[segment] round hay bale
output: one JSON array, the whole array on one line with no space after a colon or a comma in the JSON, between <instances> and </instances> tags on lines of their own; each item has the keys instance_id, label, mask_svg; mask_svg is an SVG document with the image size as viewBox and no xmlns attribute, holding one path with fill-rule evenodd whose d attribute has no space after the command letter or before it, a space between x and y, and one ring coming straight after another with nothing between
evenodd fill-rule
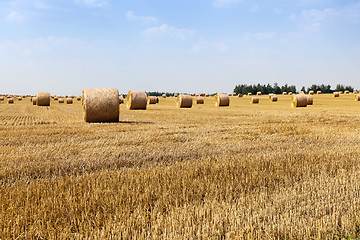
<instances>
[{"instance_id":1,"label":"round hay bale","mask_svg":"<svg viewBox=\"0 0 360 240\"><path fill-rule=\"evenodd\" d=\"M18 97L18 99L17 97L18 101L22 101L22 97Z\"/></svg>"},{"instance_id":2,"label":"round hay bale","mask_svg":"<svg viewBox=\"0 0 360 240\"><path fill-rule=\"evenodd\" d=\"M85 122L119 122L119 91L115 88L95 88L93 89L84 89L83 91L82 102L84 114L84 118Z\"/></svg>"},{"instance_id":3,"label":"round hay bale","mask_svg":"<svg viewBox=\"0 0 360 240\"><path fill-rule=\"evenodd\" d=\"M293 93L291 92L289 92L288 95L293 95Z\"/></svg>"},{"instance_id":4,"label":"round hay bale","mask_svg":"<svg viewBox=\"0 0 360 240\"><path fill-rule=\"evenodd\" d=\"M253 94L251 93L246 94L249 96L250 96Z\"/></svg>"},{"instance_id":5,"label":"round hay bale","mask_svg":"<svg viewBox=\"0 0 360 240\"><path fill-rule=\"evenodd\" d=\"M234 91L231 96L236 96L236 93Z\"/></svg>"},{"instance_id":6,"label":"round hay bale","mask_svg":"<svg viewBox=\"0 0 360 240\"><path fill-rule=\"evenodd\" d=\"M360 101L360 95L355 95L355 101Z\"/></svg>"},{"instance_id":7,"label":"round hay bale","mask_svg":"<svg viewBox=\"0 0 360 240\"><path fill-rule=\"evenodd\" d=\"M255 95L260 96L263 94L260 92L261 91L257 92L257 94Z\"/></svg>"},{"instance_id":8,"label":"round hay bale","mask_svg":"<svg viewBox=\"0 0 360 240\"><path fill-rule=\"evenodd\" d=\"M155 96L148 96L147 101L148 104L154 104L158 103L158 98Z\"/></svg>"},{"instance_id":9,"label":"round hay bale","mask_svg":"<svg viewBox=\"0 0 360 240\"><path fill-rule=\"evenodd\" d=\"M130 110L146 110L147 104L147 94L143 92L130 91L128 92L127 101L127 108Z\"/></svg>"},{"instance_id":10,"label":"round hay bale","mask_svg":"<svg viewBox=\"0 0 360 240\"><path fill-rule=\"evenodd\" d=\"M307 98L305 94L300 94L296 95L293 95L292 100L292 106L295 107L307 107Z\"/></svg>"},{"instance_id":11,"label":"round hay bale","mask_svg":"<svg viewBox=\"0 0 360 240\"><path fill-rule=\"evenodd\" d=\"M353 94L357 94L358 92L357 91L353 91Z\"/></svg>"},{"instance_id":12,"label":"round hay bale","mask_svg":"<svg viewBox=\"0 0 360 240\"><path fill-rule=\"evenodd\" d=\"M337 93L342 94L343 94L343 91L340 91Z\"/></svg>"},{"instance_id":13,"label":"round hay bale","mask_svg":"<svg viewBox=\"0 0 360 240\"><path fill-rule=\"evenodd\" d=\"M13 104L14 103L14 99L12 98L8 98L8 104Z\"/></svg>"},{"instance_id":14,"label":"round hay bale","mask_svg":"<svg viewBox=\"0 0 360 240\"><path fill-rule=\"evenodd\" d=\"M209 97L209 94L207 93L206 92L205 97Z\"/></svg>"},{"instance_id":15,"label":"round hay bale","mask_svg":"<svg viewBox=\"0 0 360 240\"><path fill-rule=\"evenodd\" d=\"M124 99L120 94L119 99L119 104L122 104L126 101Z\"/></svg>"},{"instance_id":16,"label":"round hay bale","mask_svg":"<svg viewBox=\"0 0 360 240\"><path fill-rule=\"evenodd\" d=\"M344 93L345 94L349 94L350 93L349 90L345 90Z\"/></svg>"},{"instance_id":17,"label":"round hay bale","mask_svg":"<svg viewBox=\"0 0 360 240\"><path fill-rule=\"evenodd\" d=\"M322 94L322 92L321 91L317 91L317 94Z\"/></svg>"},{"instance_id":18,"label":"round hay bale","mask_svg":"<svg viewBox=\"0 0 360 240\"><path fill-rule=\"evenodd\" d=\"M66 99L66 104L73 104L73 98L70 97Z\"/></svg>"},{"instance_id":19,"label":"round hay bale","mask_svg":"<svg viewBox=\"0 0 360 240\"><path fill-rule=\"evenodd\" d=\"M68 95L65 95L65 98L68 98Z\"/></svg>"},{"instance_id":20,"label":"round hay bale","mask_svg":"<svg viewBox=\"0 0 360 240\"><path fill-rule=\"evenodd\" d=\"M196 104L204 104L204 97L200 96L196 97L195 100Z\"/></svg>"},{"instance_id":21,"label":"round hay bale","mask_svg":"<svg viewBox=\"0 0 360 240\"><path fill-rule=\"evenodd\" d=\"M58 100L58 97L55 96L53 100L56 101Z\"/></svg>"},{"instance_id":22,"label":"round hay bale","mask_svg":"<svg viewBox=\"0 0 360 240\"><path fill-rule=\"evenodd\" d=\"M227 94L223 94L217 93L215 97L215 106L219 107L222 106L229 106L230 102L229 96Z\"/></svg>"},{"instance_id":23,"label":"round hay bale","mask_svg":"<svg viewBox=\"0 0 360 240\"><path fill-rule=\"evenodd\" d=\"M238 94L239 99L240 98L243 97L243 94L239 93L241 94Z\"/></svg>"},{"instance_id":24,"label":"round hay bale","mask_svg":"<svg viewBox=\"0 0 360 240\"><path fill-rule=\"evenodd\" d=\"M37 100L38 102L37 98L38 99L37 97L33 97L32 99L32 103L33 105L37 105Z\"/></svg>"},{"instance_id":25,"label":"round hay bale","mask_svg":"<svg viewBox=\"0 0 360 240\"><path fill-rule=\"evenodd\" d=\"M4 101L4 97L2 95L0 98L0 101Z\"/></svg>"},{"instance_id":26,"label":"round hay bale","mask_svg":"<svg viewBox=\"0 0 360 240\"><path fill-rule=\"evenodd\" d=\"M74 95L72 95L68 97L72 98L76 98L75 97Z\"/></svg>"},{"instance_id":27,"label":"round hay bale","mask_svg":"<svg viewBox=\"0 0 360 240\"><path fill-rule=\"evenodd\" d=\"M200 95L200 96L205 97L205 94L203 93L201 94Z\"/></svg>"},{"instance_id":28,"label":"round hay bale","mask_svg":"<svg viewBox=\"0 0 360 240\"><path fill-rule=\"evenodd\" d=\"M287 95L287 92L283 92L282 95Z\"/></svg>"},{"instance_id":29,"label":"round hay bale","mask_svg":"<svg viewBox=\"0 0 360 240\"><path fill-rule=\"evenodd\" d=\"M63 98L59 98L58 102L60 103L64 103L64 99Z\"/></svg>"},{"instance_id":30,"label":"round hay bale","mask_svg":"<svg viewBox=\"0 0 360 240\"><path fill-rule=\"evenodd\" d=\"M333 92L333 97L339 97L340 95L340 93L338 92Z\"/></svg>"},{"instance_id":31,"label":"round hay bale","mask_svg":"<svg viewBox=\"0 0 360 240\"><path fill-rule=\"evenodd\" d=\"M311 95L314 95L314 91L310 90L312 91L309 91L310 96Z\"/></svg>"},{"instance_id":32,"label":"round hay bale","mask_svg":"<svg viewBox=\"0 0 360 240\"><path fill-rule=\"evenodd\" d=\"M166 94L162 94L162 98L166 98L167 97Z\"/></svg>"},{"instance_id":33,"label":"round hay bale","mask_svg":"<svg viewBox=\"0 0 360 240\"><path fill-rule=\"evenodd\" d=\"M174 97L177 97L178 95L179 94L174 94Z\"/></svg>"},{"instance_id":34,"label":"round hay bale","mask_svg":"<svg viewBox=\"0 0 360 240\"><path fill-rule=\"evenodd\" d=\"M193 101L192 96L188 95L185 95L181 94L177 97L176 101L177 107L180 108L191 108L192 106Z\"/></svg>"},{"instance_id":35,"label":"round hay bale","mask_svg":"<svg viewBox=\"0 0 360 240\"><path fill-rule=\"evenodd\" d=\"M255 97L252 97L251 99L251 103L254 104L258 104L259 102L259 98Z\"/></svg>"},{"instance_id":36,"label":"round hay bale","mask_svg":"<svg viewBox=\"0 0 360 240\"><path fill-rule=\"evenodd\" d=\"M37 95L37 106L50 106L50 93L43 92L39 92Z\"/></svg>"},{"instance_id":37,"label":"round hay bale","mask_svg":"<svg viewBox=\"0 0 360 240\"><path fill-rule=\"evenodd\" d=\"M272 95L270 99L271 102L277 102L278 101L278 97L274 95Z\"/></svg>"},{"instance_id":38,"label":"round hay bale","mask_svg":"<svg viewBox=\"0 0 360 240\"><path fill-rule=\"evenodd\" d=\"M305 96L307 97L307 105L313 105L313 97L314 96L310 95Z\"/></svg>"}]
</instances>

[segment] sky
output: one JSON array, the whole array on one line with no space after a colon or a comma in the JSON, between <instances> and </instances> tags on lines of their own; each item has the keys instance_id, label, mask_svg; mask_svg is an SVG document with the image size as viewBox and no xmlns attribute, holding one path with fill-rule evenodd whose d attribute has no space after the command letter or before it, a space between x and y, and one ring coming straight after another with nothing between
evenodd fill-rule
<instances>
[{"instance_id":1,"label":"sky","mask_svg":"<svg viewBox=\"0 0 360 240\"><path fill-rule=\"evenodd\" d=\"M333 88L339 83L360 89L360 1L340 0L260 0L256 1L244 0L0 0L0 93L17 94L35 94L42 91L60 95L71 94L80 95L82 90L87 88L108 87L118 88L120 93L126 93L130 90L190 93L201 92L213 93L218 92L231 93L237 84L286 84L296 85L298 89L316 84L330 84Z\"/></svg>"}]
</instances>

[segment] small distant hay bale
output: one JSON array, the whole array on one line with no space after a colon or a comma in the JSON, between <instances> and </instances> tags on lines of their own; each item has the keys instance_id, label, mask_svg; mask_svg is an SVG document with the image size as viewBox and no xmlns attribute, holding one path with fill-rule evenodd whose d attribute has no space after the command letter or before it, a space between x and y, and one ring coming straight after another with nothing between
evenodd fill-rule
<instances>
[{"instance_id":1,"label":"small distant hay bale","mask_svg":"<svg viewBox=\"0 0 360 240\"><path fill-rule=\"evenodd\" d=\"M317 91L316 95L317 94L319 95L323 93L321 91Z\"/></svg>"},{"instance_id":2,"label":"small distant hay bale","mask_svg":"<svg viewBox=\"0 0 360 240\"><path fill-rule=\"evenodd\" d=\"M251 93L246 94L249 96L250 96L253 94Z\"/></svg>"},{"instance_id":3,"label":"small distant hay bale","mask_svg":"<svg viewBox=\"0 0 360 240\"><path fill-rule=\"evenodd\" d=\"M158 103L158 98L155 96L148 96L147 101L148 104L154 104Z\"/></svg>"},{"instance_id":4,"label":"small distant hay bale","mask_svg":"<svg viewBox=\"0 0 360 240\"><path fill-rule=\"evenodd\" d=\"M195 97L200 96L200 95L201 94L197 93L194 95Z\"/></svg>"},{"instance_id":5,"label":"small distant hay bale","mask_svg":"<svg viewBox=\"0 0 360 240\"><path fill-rule=\"evenodd\" d=\"M174 94L174 97L177 97L178 95L179 94Z\"/></svg>"},{"instance_id":6,"label":"small distant hay bale","mask_svg":"<svg viewBox=\"0 0 360 240\"><path fill-rule=\"evenodd\" d=\"M338 92L333 92L333 97L339 97L340 95L340 93Z\"/></svg>"},{"instance_id":7,"label":"small distant hay bale","mask_svg":"<svg viewBox=\"0 0 360 240\"><path fill-rule=\"evenodd\" d=\"M119 122L119 91L115 88L94 88L92 89L84 89L82 98L83 104L82 103L83 109L85 122Z\"/></svg>"},{"instance_id":8,"label":"small distant hay bale","mask_svg":"<svg viewBox=\"0 0 360 240\"><path fill-rule=\"evenodd\" d=\"M32 99L32 103L33 105L37 105L37 97L33 97Z\"/></svg>"},{"instance_id":9,"label":"small distant hay bale","mask_svg":"<svg viewBox=\"0 0 360 240\"><path fill-rule=\"evenodd\" d=\"M310 95L305 96L307 97L307 105L313 105L313 97L314 96Z\"/></svg>"},{"instance_id":10,"label":"small distant hay bale","mask_svg":"<svg viewBox=\"0 0 360 240\"><path fill-rule=\"evenodd\" d=\"M2 96L0 96L0 101L4 101L4 97Z\"/></svg>"},{"instance_id":11,"label":"small distant hay bale","mask_svg":"<svg viewBox=\"0 0 360 240\"><path fill-rule=\"evenodd\" d=\"M293 93L291 92L289 92L288 95L293 95Z\"/></svg>"},{"instance_id":12,"label":"small distant hay bale","mask_svg":"<svg viewBox=\"0 0 360 240\"><path fill-rule=\"evenodd\" d=\"M312 91L309 91L309 95L314 95L314 91L310 90Z\"/></svg>"},{"instance_id":13,"label":"small distant hay bale","mask_svg":"<svg viewBox=\"0 0 360 240\"><path fill-rule=\"evenodd\" d=\"M355 95L355 101L360 101L360 95Z\"/></svg>"},{"instance_id":14,"label":"small distant hay bale","mask_svg":"<svg viewBox=\"0 0 360 240\"><path fill-rule=\"evenodd\" d=\"M8 98L8 104L13 104L14 103L14 99L12 98Z\"/></svg>"},{"instance_id":15,"label":"small distant hay bale","mask_svg":"<svg viewBox=\"0 0 360 240\"><path fill-rule=\"evenodd\" d=\"M21 97L25 99L27 97L24 95Z\"/></svg>"},{"instance_id":16,"label":"small distant hay bale","mask_svg":"<svg viewBox=\"0 0 360 240\"><path fill-rule=\"evenodd\" d=\"M209 94L207 93L206 92L205 97L209 97Z\"/></svg>"},{"instance_id":17,"label":"small distant hay bale","mask_svg":"<svg viewBox=\"0 0 360 240\"><path fill-rule=\"evenodd\" d=\"M193 101L192 96L188 95L186 95L180 94L177 98L176 103L178 108L191 108L192 106Z\"/></svg>"},{"instance_id":18,"label":"small distant hay bale","mask_svg":"<svg viewBox=\"0 0 360 240\"><path fill-rule=\"evenodd\" d=\"M17 97L18 101L22 101L22 97L18 97L18 99Z\"/></svg>"},{"instance_id":19,"label":"small distant hay bale","mask_svg":"<svg viewBox=\"0 0 360 240\"><path fill-rule=\"evenodd\" d=\"M254 104L258 104L259 102L259 98L253 97L251 99L251 103Z\"/></svg>"},{"instance_id":20,"label":"small distant hay bale","mask_svg":"<svg viewBox=\"0 0 360 240\"><path fill-rule=\"evenodd\" d=\"M344 93L345 94L349 94L350 93L349 90L345 90Z\"/></svg>"},{"instance_id":21,"label":"small distant hay bale","mask_svg":"<svg viewBox=\"0 0 360 240\"><path fill-rule=\"evenodd\" d=\"M121 96L119 96L119 104L123 104L124 102L124 98Z\"/></svg>"},{"instance_id":22,"label":"small distant hay bale","mask_svg":"<svg viewBox=\"0 0 360 240\"><path fill-rule=\"evenodd\" d=\"M223 94L217 93L215 96L215 106L219 107L224 106L229 106L230 102L229 96L227 94Z\"/></svg>"},{"instance_id":23,"label":"small distant hay bale","mask_svg":"<svg viewBox=\"0 0 360 240\"><path fill-rule=\"evenodd\" d=\"M296 95L293 95L292 100L292 106L295 107L307 107L307 98L305 94L300 94Z\"/></svg>"},{"instance_id":24,"label":"small distant hay bale","mask_svg":"<svg viewBox=\"0 0 360 240\"><path fill-rule=\"evenodd\" d=\"M75 97L76 96L73 95L69 96L69 97L74 99Z\"/></svg>"},{"instance_id":25,"label":"small distant hay bale","mask_svg":"<svg viewBox=\"0 0 360 240\"><path fill-rule=\"evenodd\" d=\"M205 94L203 93L201 93L200 96L205 97Z\"/></svg>"},{"instance_id":26,"label":"small distant hay bale","mask_svg":"<svg viewBox=\"0 0 360 240\"><path fill-rule=\"evenodd\" d=\"M357 94L358 92L357 91L353 91L353 94Z\"/></svg>"},{"instance_id":27,"label":"small distant hay bale","mask_svg":"<svg viewBox=\"0 0 360 240\"><path fill-rule=\"evenodd\" d=\"M257 92L257 94L255 95L260 96L263 94L260 92L261 91Z\"/></svg>"},{"instance_id":28,"label":"small distant hay bale","mask_svg":"<svg viewBox=\"0 0 360 240\"><path fill-rule=\"evenodd\" d=\"M76 101L81 101L82 98L79 96L75 98L78 100Z\"/></svg>"},{"instance_id":29,"label":"small distant hay bale","mask_svg":"<svg viewBox=\"0 0 360 240\"><path fill-rule=\"evenodd\" d=\"M243 97L243 94L239 93L241 94L238 94L239 99L240 98Z\"/></svg>"},{"instance_id":30,"label":"small distant hay bale","mask_svg":"<svg viewBox=\"0 0 360 240\"><path fill-rule=\"evenodd\" d=\"M273 102L277 102L278 101L278 97L274 95L273 94L270 98L270 101Z\"/></svg>"},{"instance_id":31,"label":"small distant hay bale","mask_svg":"<svg viewBox=\"0 0 360 240\"><path fill-rule=\"evenodd\" d=\"M167 97L166 94L162 94L162 98L166 98Z\"/></svg>"},{"instance_id":32,"label":"small distant hay bale","mask_svg":"<svg viewBox=\"0 0 360 240\"><path fill-rule=\"evenodd\" d=\"M287 95L287 92L283 92L282 95Z\"/></svg>"},{"instance_id":33,"label":"small distant hay bale","mask_svg":"<svg viewBox=\"0 0 360 240\"><path fill-rule=\"evenodd\" d=\"M53 100L56 101L58 101L58 97L55 96Z\"/></svg>"},{"instance_id":34,"label":"small distant hay bale","mask_svg":"<svg viewBox=\"0 0 360 240\"><path fill-rule=\"evenodd\" d=\"M73 104L73 98L70 97L66 99L66 104Z\"/></svg>"},{"instance_id":35,"label":"small distant hay bale","mask_svg":"<svg viewBox=\"0 0 360 240\"><path fill-rule=\"evenodd\" d=\"M68 98L68 95L65 95L65 98Z\"/></svg>"},{"instance_id":36,"label":"small distant hay bale","mask_svg":"<svg viewBox=\"0 0 360 240\"><path fill-rule=\"evenodd\" d=\"M58 101L60 103L64 103L64 99L63 98L59 98Z\"/></svg>"},{"instance_id":37,"label":"small distant hay bale","mask_svg":"<svg viewBox=\"0 0 360 240\"><path fill-rule=\"evenodd\" d=\"M49 96L53 99L55 98L55 95L53 95Z\"/></svg>"},{"instance_id":38,"label":"small distant hay bale","mask_svg":"<svg viewBox=\"0 0 360 240\"><path fill-rule=\"evenodd\" d=\"M343 94L343 91L340 91L337 93L342 94Z\"/></svg>"},{"instance_id":39,"label":"small distant hay bale","mask_svg":"<svg viewBox=\"0 0 360 240\"><path fill-rule=\"evenodd\" d=\"M196 97L195 100L196 104L204 104L204 97L200 96Z\"/></svg>"},{"instance_id":40,"label":"small distant hay bale","mask_svg":"<svg viewBox=\"0 0 360 240\"><path fill-rule=\"evenodd\" d=\"M43 92L39 92L37 95L37 106L50 106L50 93Z\"/></svg>"},{"instance_id":41,"label":"small distant hay bale","mask_svg":"<svg viewBox=\"0 0 360 240\"><path fill-rule=\"evenodd\" d=\"M236 96L236 93L234 91L231 96Z\"/></svg>"},{"instance_id":42,"label":"small distant hay bale","mask_svg":"<svg viewBox=\"0 0 360 240\"><path fill-rule=\"evenodd\" d=\"M127 101L127 108L130 110L146 110L147 104L147 94L143 92L131 91L128 92Z\"/></svg>"}]
</instances>

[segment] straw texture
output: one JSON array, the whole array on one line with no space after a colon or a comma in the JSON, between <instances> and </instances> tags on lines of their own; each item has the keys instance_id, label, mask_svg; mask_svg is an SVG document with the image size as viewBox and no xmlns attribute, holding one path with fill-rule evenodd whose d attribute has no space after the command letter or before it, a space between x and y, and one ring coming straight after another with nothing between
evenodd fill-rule
<instances>
[{"instance_id":1,"label":"straw texture","mask_svg":"<svg viewBox=\"0 0 360 240\"><path fill-rule=\"evenodd\" d=\"M37 105L37 97L33 97L32 99L32 103L33 105Z\"/></svg>"},{"instance_id":2,"label":"straw texture","mask_svg":"<svg viewBox=\"0 0 360 240\"><path fill-rule=\"evenodd\" d=\"M204 97L200 96L196 97L195 100L196 104L204 104Z\"/></svg>"},{"instance_id":3,"label":"straw texture","mask_svg":"<svg viewBox=\"0 0 360 240\"><path fill-rule=\"evenodd\" d=\"M73 104L73 98L70 97L66 99L66 104Z\"/></svg>"},{"instance_id":4,"label":"straw texture","mask_svg":"<svg viewBox=\"0 0 360 240\"><path fill-rule=\"evenodd\" d=\"M43 92L39 92L37 95L37 106L50 106L50 93Z\"/></svg>"},{"instance_id":5,"label":"straw texture","mask_svg":"<svg viewBox=\"0 0 360 240\"><path fill-rule=\"evenodd\" d=\"M119 104L123 104L124 103L124 99L120 94L119 99Z\"/></svg>"},{"instance_id":6,"label":"straw texture","mask_svg":"<svg viewBox=\"0 0 360 240\"><path fill-rule=\"evenodd\" d=\"M13 104L14 103L14 99L12 98L8 98L8 104Z\"/></svg>"},{"instance_id":7,"label":"straw texture","mask_svg":"<svg viewBox=\"0 0 360 240\"><path fill-rule=\"evenodd\" d=\"M148 104L156 104L158 102L158 98L155 96L148 96L147 101Z\"/></svg>"},{"instance_id":8,"label":"straw texture","mask_svg":"<svg viewBox=\"0 0 360 240\"><path fill-rule=\"evenodd\" d=\"M251 99L251 103L254 104L258 104L259 102L259 98L255 97L252 97Z\"/></svg>"},{"instance_id":9,"label":"straw texture","mask_svg":"<svg viewBox=\"0 0 360 240\"><path fill-rule=\"evenodd\" d=\"M119 122L119 94L117 88L97 88L93 89L83 89L83 95L82 99L83 103L84 119L87 122Z\"/></svg>"},{"instance_id":10,"label":"straw texture","mask_svg":"<svg viewBox=\"0 0 360 240\"><path fill-rule=\"evenodd\" d=\"M295 107L306 107L307 105L307 98L305 94L299 94L297 95L293 95L292 100L292 106Z\"/></svg>"},{"instance_id":11,"label":"straw texture","mask_svg":"<svg viewBox=\"0 0 360 240\"><path fill-rule=\"evenodd\" d=\"M230 102L229 96L227 94L223 94L217 93L215 97L215 106L219 107L222 106L229 106Z\"/></svg>"},{"instance_id":12,"label":"straw texture","mask_svg":"<svg viewBox=\"0 0 360 240\"><path fill-rule=\"evenodd\" d=\"M313 97L314 96L310 95L305 96L307 97L307 105L313 105Z\"/></svg>"},{"instance_id":13,"label":"straw texture","mask_svg":"<svg viewBox=\"0 0 360 240\"><path fill-rule=\"evenodd\" d=\"M192 106L193 101L192 96L188 95L184 95L182 94L178 96L176 102L178 108L191 108Z\"/></svg>"},{"instance_id":14,"label":"straw texture","mask_svg":"<svg viewBox=\"0 0 360 240\"><path fill-rule=\"evenodd\" d=\"M127 100L127 108L130 110L146 110L147 104L147 97L146 93L142 92L133 91L129 91L128 93Z\"/></svg>"}]
</instances>

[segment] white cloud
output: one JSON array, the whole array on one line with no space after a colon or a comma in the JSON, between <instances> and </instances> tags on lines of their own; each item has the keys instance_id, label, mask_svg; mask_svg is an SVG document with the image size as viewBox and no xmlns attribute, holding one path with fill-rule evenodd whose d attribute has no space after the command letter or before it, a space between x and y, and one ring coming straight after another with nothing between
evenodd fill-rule
<instances>
[{"instance_id":1,"label":"white cloud","mask_svg":"<svg viewBox=\"0 0 360 240\"><path fill-rule=\"evenodd\" d=\"M25 16L15 11L12 11L7 15L6 20L8 22L22 22L24 20Z\"/></svg>"},{"instance_id":2,"label":"white cloud","mask_svg":"<svg viewBox=\"0 0 360 240\"><path fill-rule=\"evenodd\" d=\"M243 39L247 41L251 41L256 40L258 41L263 40L268 40L273 39L276 35L276 33L274 32L261 32L257 33L246 33L243 35Z\"/></svg>"},{"instance_id":3,"label":"white cloud","mask_svg":"<svg viewBox=\"0 0 360 240\"><path fill-rule=\"evenodd\" d=\"M131 11L129 11L125 14L128 21L139 22L145 25L149 25L156 24L158 23L158 19L154 17L150 16L137 16Z\"/></svg>"},{"instance_id":4,"label":"white cloud","mask_svg":"<svg viewBox=\"0 0 360 240\"><path fill-rule=\"evenodd\" d=\"M102 7L108 4L107 1L108 0L75 0L75 2L79 4L83 4L90 7Z\"/></svg>"},{"instance_id":5,"label":"white cloud","mask_svg":"<svg viewBox=\"0 0 360 240\"><path fill-rule=\"evenodd\" d=\"M220 8L232 7L231 6L235 5L241 1L242 0L213 0L213 1L212 5L215 7Z\"/></svg>"},{"instance_id":6,"label":"white cloud","mask_svg":"<svg viewBox=\"0 0 360 240\"><path fill-rule=\"evenodd\" d=\"M248 10L251 12L257 12L260 8L259 4L255 3L256 4L253 4L251 8Z\"/></svg>"},{"instance_id":7,"label":"white cloud","mask_svg":"<svg viewBox=\"0 0 360 240\"><path fill-rule=\"evenodd\" d=\"M229 49L228 45L224 43L220 42L210 42L202 40L193 45L192 50L192 51L197 52L212 50L214 50L218 52L227 52Z\"/></svg>"},{"instance_id":8,"label":"white cloud","mask_svg":"<svg viewBox=\"0 0 360 240\"><path fill-rule=\"evenodd\" d=\"M143 31L143 35L147 37L167 37L179 39L183 40L188 39L194 37L197 33L197 31L193 29L185 29L173 27L166 24L161 24L163 25L148 28Z\"/></svg>"}]
</instances>

